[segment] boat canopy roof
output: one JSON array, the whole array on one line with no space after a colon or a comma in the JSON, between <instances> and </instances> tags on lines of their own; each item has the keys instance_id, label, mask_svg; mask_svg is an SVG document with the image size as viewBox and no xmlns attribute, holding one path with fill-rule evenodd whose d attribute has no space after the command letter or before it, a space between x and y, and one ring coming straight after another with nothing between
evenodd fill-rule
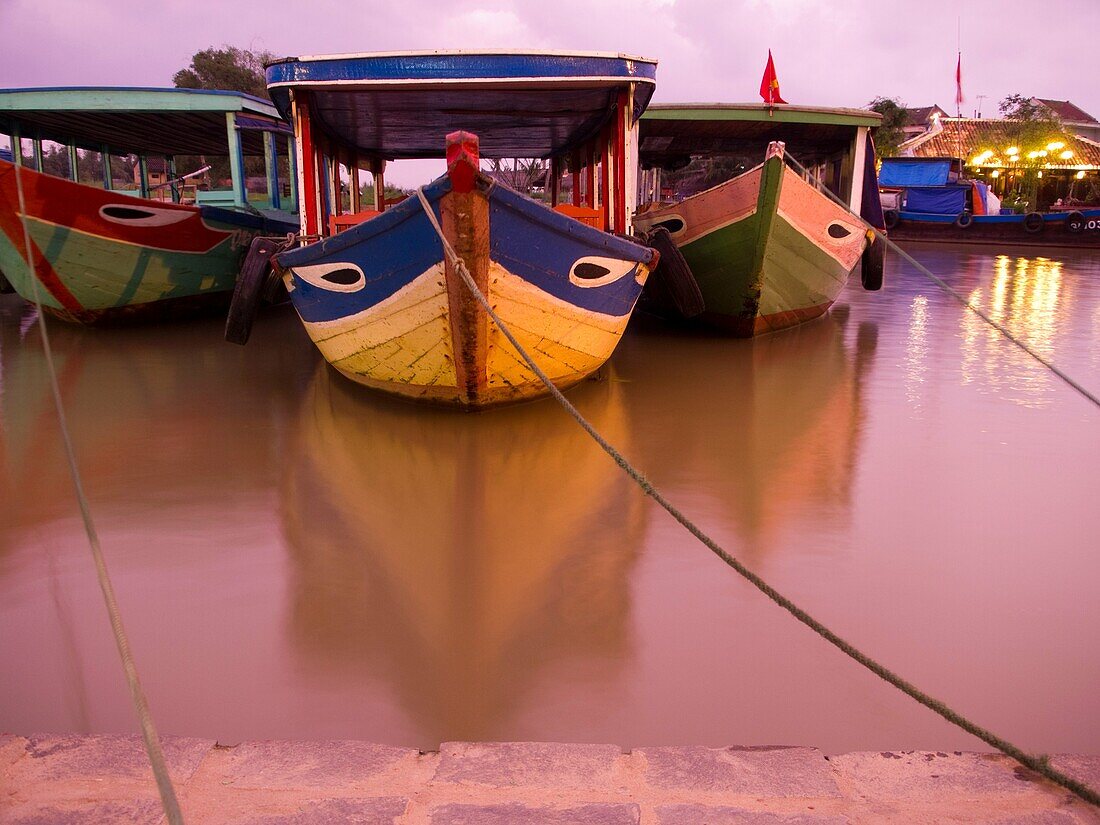
<instances>
[{"instance_id":1,"label":"boat canopy roof","mask_svg":"<svg viewBox=\"0 0 1100 825\"><path fill-rule=\"evenodd\" d=\"M22 138L48 140L96 151L106 148L113 154L224 155L228 153L227 115L233 113L245 155L264 155L264 132L274 132L282 148L293 132L270 101L233 91L166 88L92 87L0 89L0 131L10 135L16 130Z\"/></svg>"},{"instance_id":2,"label":"boat canopy roof","mask_svg":"<svg viewBox=\"0 0 1100 825\"><path fill-rule=\"evenodd\" d=\"M444 135L458 129L478 134L481 157L550 157L569 150L592 138L613 118L618 95L633 86L635 119L645 110L655 88L656 60L606 53L434 51L298 57L275 62L267 67L268 89L283 116L290 116L290 93L308 92L311 122L343 146L385 159L441 157L445 154Z\"/></svg>"},{"instance_id":3,"label":"boat canopy roof","mask_svg":"<svg viewBox=\"0 0 1100 825\"><path fill-rule=\"evenodd\" d=\"M640 156L646 167L663 165L694 155L720 154L743 155L763 149L770 141L784 141L788 152L803 162L812 162L849 149L859 127L874 127L880 124L882 115L862 109L809 107L758 103L655 104L644 114L639 125Z\"/></svg>"}]
</instances>

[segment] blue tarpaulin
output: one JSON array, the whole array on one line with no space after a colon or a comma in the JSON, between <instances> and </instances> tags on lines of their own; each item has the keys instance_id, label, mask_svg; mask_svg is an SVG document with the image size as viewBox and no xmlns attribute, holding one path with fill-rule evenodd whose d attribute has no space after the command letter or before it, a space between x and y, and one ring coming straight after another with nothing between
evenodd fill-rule
<instances>
[{"instance_id":1,"label":"blue tarpaulin","mask_svg":"<svg viewBox=\"0 0 1100 825\"><path fill-rule=\"evenodd\" d=\"M963 185L954 185L942 187L911 187L907 189L905 210L911 212L956 215L962 212L966 207L966 192L970 187Z\"/></svg>"},{"instance_id":2,"label":"blue tarpaulin","mask_svg":"<svg viewBox=\"0 0 1100 825\"><path fill-rule=\"evenodd\" d=\"M939 186L947 184L951 165L951 159L924 160L897 158L884 159L878 176L880 186Z\"/></svg>"},{"instance_id":3,"label":"blue tarpaulin","mask_svg":"<svg viewBox=\"0 0 1100 825\"><path fill-rule=\"evenodd\" d=\"M9 162L13 162L13 155L11 151L3 149L0 149L0 160L4 160Z\"/></svg>"}]
</instances>

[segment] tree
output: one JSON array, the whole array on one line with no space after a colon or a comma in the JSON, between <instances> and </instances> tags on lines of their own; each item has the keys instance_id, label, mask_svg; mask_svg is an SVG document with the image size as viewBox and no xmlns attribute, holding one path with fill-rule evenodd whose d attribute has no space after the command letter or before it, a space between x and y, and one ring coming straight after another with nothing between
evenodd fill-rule
<instances>
[{"instance_id":1,"label":"tree","mask_svg":"<svg viewBox=\"0 0 1100 825\"><path fill-rule=\"evenodd\" d=\"M211 47L194 54L189 67L180 70L172 77L176 88L227 90L241 92L270 100L266 87L264 64L272 60L275 56L265 51L256 52L227 45L219 49ZM209 177L216 181L230 177L230 166L228 158L203 158L181 155L177 160L177 168L180 174L190 173L209 163L211 167ZM261 174L263 170L263 161L249 158L245 160L246 174Z\"/></svg>"},{"instance_id":2,"label":"tree","mask_svg":"<svg viewBox=\"0 0 1100 825\"><path fill-rule=\"evenodd\" d=\"M869 103L867 108L883 116L882 123L871 131L878 157L889 157L898 155L900 144L905 140L904 128L908 122L909 112L905 105L895 98L877 96Z\"/></svg>"},{"instance_id":3,"label":"tree","mask_svg":"<svg viewBox=\"0 0 1100 825\"><path fill-rule=\"evenodd\" d=\"M225 46L221 49L211 48L200 51L193 55L190 66L175 73L172 80L177 88L208 89L217 89L241 92L269 99L263 65L275 56L265 51L256 52L231 46Z\"/></svg>"},{"instance_id":4,"label":"tree","mask_svg":"<svg viewBox=\"0 0 1100 825\"><path fill-rule=\"evenodd\" d=\"M1004 152L1010 165L1023 171L1020 201L1026 202L1026 211L1034 211L1038 204L1039 179L1042 169L1049 164L1052 152L1057 152L1065 147L1066 137L1065 128L1056 114L1043 104L1018 94L1010 94L1000 101L998 108L1006 123L1005 136L1012 143L1012 147L996 147ZM1000 156L1000 152L992 149L988 153ZM1015 149L1010 155L1007 148Z\"/></svg>"}]
</instances>

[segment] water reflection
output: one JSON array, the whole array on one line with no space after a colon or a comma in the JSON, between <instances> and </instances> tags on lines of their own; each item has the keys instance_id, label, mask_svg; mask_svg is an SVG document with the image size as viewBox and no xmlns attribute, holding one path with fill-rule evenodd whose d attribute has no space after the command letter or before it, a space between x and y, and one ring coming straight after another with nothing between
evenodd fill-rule
<instances>
[{"instance_id":1,"label":"water reflection","mask_svg":"<svg viewBox=\"0 0 1100 825\"><path fill-rule=\"evenodd\" d=\"M818 320L783 333L741 342L672 332L644 321L633 328L635 335L616 362L627 383L624 390L641 465L663 483L706 491L714 506L737 532L745 558L754 559L775 544L780 534L810 512L827 521L843 521L849 508L856 456L865 413L862 397L864 378L873 361L877 338L876 325L865 322L849 337L847 307L839 307Z\"/></svg>"},{"instance_id":2,"label":"water reflection","mask_svg":"<svg viewBox=\"0 0 1100 825\"><path fill-rule=\"evenodd\" d=\"M260 485L265 475L272 476L275 460L272 439L261 436L276 428L295 376L314 362L308 351L293 346L247 349L225 345L218 321L95 330L52 323L49 328L59 386L68 412L68 425L95 512L123 508L132 522L164 527L164 508L173 505L216 508ZM11 313L33 318L33 309L8 307L9 321L0 325L0 553L28 529L60 519L78 517L69 467L65 458L37 323L12 323ZM284 328L296 319L285 313L271 318L261 338L297 333ZM239 429L246 422L256 436L241 439Z\"/></svg>"},{"instance_id":3,"label":"water reflection","mask_svg":"<svg viewBox=\"0 0 1100 825\"><path fill-rule=\"evenodd\" d=\"M383 672L428 744L451 738L489 739L505 735L511 712L541 671L557 659L590 660L613 669L628 653L628 585L644 532L642 497L619 470L556 405L539 403L472 416L415 407L368 394L321 366L305 396L282 486L282 520L292 564L291 639L309 666L340 679L361 679ZM582 413L615 442L630 444L619 383L604 380L579 387L570 395Z\"/></svg>"},{"instance_id":4,"label":"water reflection","mask_svg":"<svg viewBox=\"0 0 1100 825\"><path fill-rule=\"evenodd\" d=\"M967 296L970 303L986 311L991 319L1002 325L1031 350L1047 360L1055 361L1060 339L1065 332L1074 308L1073 282L1063 280L1063 263L1057 259L999 256L993 258L993 276L986 286L975 286ZM1042 407L1051 403L1052 374L1045 366L1006 340L1002 334L971 311L960 314L962 345L961 371L963 384L979 383L1023 406ZM974 258L969 266L988 267L988 259ZM988 280L980 271L977 275L983 283Z\"/></svg>"}]
</instances>

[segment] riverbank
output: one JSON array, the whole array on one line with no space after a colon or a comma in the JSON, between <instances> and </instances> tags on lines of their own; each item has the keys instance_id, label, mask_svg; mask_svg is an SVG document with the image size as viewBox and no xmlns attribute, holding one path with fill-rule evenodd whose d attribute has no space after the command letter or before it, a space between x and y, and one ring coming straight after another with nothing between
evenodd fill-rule
<instances>
[{"instance_id":1,"label":"riverbank","mask_svg":"<svg viewBox=\"0 0 1100 825\"><path fill-rule=\"evenodd\" d=\"M208 740L166 737L165 754L188 823L275 825L345 822L427 825L535 822L550 825L723 825L735 823L1000 823L1100 823L1100 812L1001 755L957 752L858 752L829 757L805 747L639 748L627 753L612 745L529 743L481 744L445 742L437 753L357 742L247 742L228 746ZM0 736L0 822L104 822L161 823L161 807L139 736L14 736ZM1095 786L1100 784L1100 756L1055 756L1055 766Z\"/></svg>"}]
</instances>

